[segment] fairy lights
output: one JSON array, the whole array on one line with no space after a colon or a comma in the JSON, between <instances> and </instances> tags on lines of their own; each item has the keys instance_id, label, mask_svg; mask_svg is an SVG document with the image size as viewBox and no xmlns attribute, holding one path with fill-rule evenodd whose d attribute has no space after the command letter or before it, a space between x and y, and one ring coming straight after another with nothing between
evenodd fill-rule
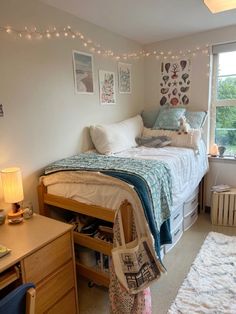
<instances>
[{"instance_id":1,"label":"fairy lights","mask_svg":"<svg viewBox=\"0 0 236 314\"><path fill-rule=\"evenodd\" d=\"M169 59L176 60L183 57L194 57L200 54L204 54L209 56L209 44L201 46L197 46L196 48L192 49L181 50L173 52L169 50L165 52L156 48L152 50L150 49L144 50L140 50L135 52L121 53L117 53L113 50L102 47L102 45L93 41L80 32L73 30L69 25L59 30L55 27L50 28L45 31L41 31L35 27L29 27L25 26L23 30L20 30L9 26L1 27L0 25L0 32L4 32L11 36L15 35L17 38L30 40L37 39L44 39L50 40L63 38L68 40L70 38L74 40L78 39L87 50L95 54L101 55L105 57L109 57L118 60L125 60L130 59L137 60L141 58L146 58L153 57L158 60L162 59L164 60Z\"/></svg>"}]
</instances>

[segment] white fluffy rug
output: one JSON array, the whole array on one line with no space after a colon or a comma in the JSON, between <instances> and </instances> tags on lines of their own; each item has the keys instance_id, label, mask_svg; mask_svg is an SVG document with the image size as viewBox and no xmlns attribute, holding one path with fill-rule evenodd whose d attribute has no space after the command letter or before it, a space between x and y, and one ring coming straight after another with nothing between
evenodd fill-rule
<instances>
[{"instance_id":1,"label":"white fluffy rug","mask_svg":"<svg viewBox=\"0 0 236 314\"><path fill-rule=\"evenodd\" d=\"M218 314L222 313L227 314L236 314L236 237L227 236L219 233L210 232L204 242L196 258L191 267L190 271L179 290L176 299L172 304L168 312L170 314L190 314L197 313L201 314L205 313L212 314Z\"/></svg>"}]
</instances>

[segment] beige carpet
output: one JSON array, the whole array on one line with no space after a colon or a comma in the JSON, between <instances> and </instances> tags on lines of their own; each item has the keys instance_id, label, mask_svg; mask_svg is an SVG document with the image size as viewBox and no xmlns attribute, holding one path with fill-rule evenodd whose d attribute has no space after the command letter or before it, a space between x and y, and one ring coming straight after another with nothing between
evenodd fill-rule
<instances>
[{"instance_id":1,"label":"beige carpet","mask_svg":"<svg viewBox=\"0 0 236 314\"><path fill-rule=\"evenodd\" d=\"M205 238L210 231L215 231L230 235L236 235L236 228L220 227L211 225L210 220L210 216L207 214L201 214L193 227L185 232L178 244L164 257L164 263L168 271L167 274L162 276L161 279L156 282L151 286L152 296L152 310L153 314L162 314L166 313L173 300L175 299L177 292L189 270L191 265L197 254ZM100 287L88 288L87 281L79 278L78 287L80 314L104 314L109 313L109 302L107 289Z\"/></svg>"}]
</instances>

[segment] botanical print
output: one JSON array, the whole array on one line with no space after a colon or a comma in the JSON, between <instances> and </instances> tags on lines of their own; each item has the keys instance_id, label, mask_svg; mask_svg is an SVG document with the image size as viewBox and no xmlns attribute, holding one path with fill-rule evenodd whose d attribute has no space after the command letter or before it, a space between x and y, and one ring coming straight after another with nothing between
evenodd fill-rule
<instances>
[{"instance_id":1,"label":"botanical print","mask_svg":"<svg viewBox=\"0 0 236 314\"><path fill-rule=\"evenodd\" d=\"M160 91L161 95L160 100L160 105L162 106L168 103L172 106L181 106L189 104L190 90L191 81L190 76L191 68L191 64L190 60L181 59L177 61L163 62L161 64L161 76Z\"/></svg>"},{"instance_id":2,"label":"botanical print","mask_svg":"<svg viewBox=\"0 0 236 314\"><path fill-rule=\"evenodd\" d=\"M100 103L103 105L115 104L115 74L114 72L110 72L101 70L99 72L99 78L100 98Z\"/></svg>"},{"instance_id":3,"label":"botanical print","mask_svg":"<svg viewBox=\"0 0 236 314\"><path fill-rule=\"evenodd\" d=\"M90 94L94 92L93 79L93 59L92 55L76 51L73 51L73 60L74 70L75 84L75 88L77 93Z\"/></svg>"},{"instance_id":4,"label":"botanical print","mask_svg":"<svg viewBox=\"0 0 236 314\"><path fill-rule=\"evenodd\" d=\"M119 85L119 92L122 93L131 93L131 64L122 63L118 63L118 67Z\"/></svg>"}]
</instances>

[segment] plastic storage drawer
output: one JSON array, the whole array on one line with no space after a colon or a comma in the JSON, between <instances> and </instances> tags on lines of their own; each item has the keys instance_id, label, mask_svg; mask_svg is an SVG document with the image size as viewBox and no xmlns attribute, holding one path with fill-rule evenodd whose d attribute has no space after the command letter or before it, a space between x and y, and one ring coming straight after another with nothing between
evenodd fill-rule
<instances>
[{"instance_id":1,"label":"plastic storage drawer","mask_svg":"<svg viewBox=\"0 0 236 314\"><path fill-rule=\"evenodd\" d=\"M184 217L183 226L184 231L188 230L196 221L198 217L198 205L197 205L194 210Z\"/></svg>"},{"instance_id":2,"label":"plastic storage drawer","mask_svg":"<svg viewBox=\"0 0 236 314\"><path fill-rule=\"evenodd\" d=\"M183 219L182 219L177 226L173 231L172 233L171 231L172 239L172 243L170 244L165 245L165 254L171 250L177 243L180 239L183 233Z\"/></svg>"},{"instance_id":3,"label":"plastic storage drawer","mask_svg":"<svg viewBox=\"0 0 236 314\"><path fill-rule=\"evenodd\" d=\"M185 201L185 202L183 206L183 213L184 217L186 216L194 210L198 204L198 188L197 188L189 199Z\"/></svg>"}]
</instances>

